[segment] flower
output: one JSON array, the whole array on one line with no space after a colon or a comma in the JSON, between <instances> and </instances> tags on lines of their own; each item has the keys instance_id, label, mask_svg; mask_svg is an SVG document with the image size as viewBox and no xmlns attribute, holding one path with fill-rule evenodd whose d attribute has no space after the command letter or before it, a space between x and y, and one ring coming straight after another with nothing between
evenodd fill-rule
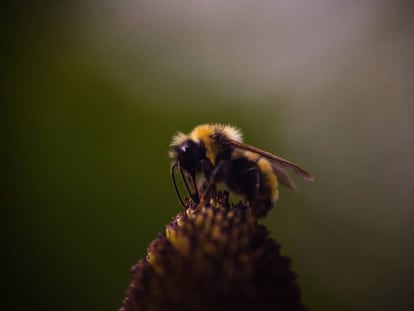
<instances>
[{"instance_id":1,"label":"flower","mask_svg":"<svg viewBox=\"0 0 414 311\"><path fill-rule=\"evenodd\" d=\"M267 228L258 224L250 209L241 203L231 206L228 200L228 193L216 193L215 199L201 206L194 206L191 202L187 202L187 208L176 216L166 227L165 232L158 235L148 248L147 256L132 267L132 280L119 311L146 310L305 310L301 297L301 291L296 282L296 277L290 268L290 258L280 255L280 245L270 237Z\"/></svg>"}]
</instances>

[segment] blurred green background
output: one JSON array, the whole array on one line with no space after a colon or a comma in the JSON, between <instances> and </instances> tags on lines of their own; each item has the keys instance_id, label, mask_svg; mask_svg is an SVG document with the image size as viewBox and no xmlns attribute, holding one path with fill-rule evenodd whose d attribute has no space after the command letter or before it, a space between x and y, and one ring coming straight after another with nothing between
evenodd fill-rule
<instances>
[{"instance_id":1,"label":"blurred green background","mask_svg":"<svg viewBox=\"0 0 414 311\"><path fill-rule=\"evenodd\" d=\"M411 279L413 255L412 239L414 160L413 7L408 1L329 2L319 0L308 4L288 2L213 2L107 1L18 3L3 9L5 45L2 49L3 75L2 126L4 130L2 203L3 259L4 310L116 310L130 281L129 267L146 253L147 245L173 216L181 210L169 179L168 144L177 130L188 132L195 125L206 122L232 123L245 131L245 141L298 163L316 176L316 183L298 182L300 189L296 193L282 188L279 204L264 221L275 239L283 245L283 253L291 257L294 270L298 273L306 304L314 310L406 310L413 308Z\"/></svg>"}]
</instances>

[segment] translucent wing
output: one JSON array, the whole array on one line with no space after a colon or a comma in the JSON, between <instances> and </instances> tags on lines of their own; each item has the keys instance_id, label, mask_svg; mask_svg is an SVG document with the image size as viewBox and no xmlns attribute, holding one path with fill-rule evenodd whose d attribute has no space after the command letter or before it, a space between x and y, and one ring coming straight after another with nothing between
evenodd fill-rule
<instances>
[{"instance_id":1,"label":"translucent wing","mask_svg":"<svg viewBox=\"0 0 414 311\"><path fill-rule=\"evenodd\" d=\"M272 162L271 161L273 170L277 177L278 182L289 188L294 189L296 189L296 185L295 183L290 177L286 170L280 167L278 167L278 165Z\"/></svg>"},{"instance_id":2,"label":"translucent wing","mask_svg":"<svg viewBox=\"0 0 414 311\"><path fill-rule=\"evenodd\" d=\"M305 180L310 181L314 181L314 178L311 174L294 163L263 150L234 140L228 139L228 143L233 146L240 149L256 153L262 156L270 161L272 165L274 171L280 183L290 188L296 188L295 184L288 174L286 169L290 169Z\"/></svg>"}]
</instances>

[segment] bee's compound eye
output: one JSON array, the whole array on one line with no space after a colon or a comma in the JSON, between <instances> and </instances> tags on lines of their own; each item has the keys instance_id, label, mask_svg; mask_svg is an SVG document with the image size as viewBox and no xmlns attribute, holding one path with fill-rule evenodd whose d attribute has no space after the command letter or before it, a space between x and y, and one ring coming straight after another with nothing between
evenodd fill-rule
<instances>
[{"instance_id":1,"label":"bee's compound eye","mask_svg":"<svg viewBox=\"0 0 414 311\"><path fill-rule=\"evenodd\" d=\"M187 152L188 148L189 148L189 144L187 143L183 143L185 144L182 144L179 148L181 152Z\"/></svg>"}]
</instances>

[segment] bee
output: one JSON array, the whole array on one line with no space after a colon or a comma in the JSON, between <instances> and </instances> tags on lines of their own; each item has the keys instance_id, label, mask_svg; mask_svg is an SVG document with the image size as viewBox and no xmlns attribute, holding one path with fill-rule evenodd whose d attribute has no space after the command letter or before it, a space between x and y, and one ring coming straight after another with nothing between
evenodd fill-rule
<instances>
[{"instance_id":1,"label":"bee","mask_svg":"<svg viewBox=\"0 0 414 311\"><path fill-rule=\"evenodd\" d=\"M204 202L214 193L217 184L222 183L232 192L241 195L246 205L250 207L257 218L265 216L278 199L278 183L290 188L296 188L295 184L288 174L286 170L289 169L306 180L313 181L314 177L296 164L258 148L243 143L241 131L233 126L218 124L204 124L195 127L189 134L179 132L172 139L169 154L173 161L171 167L171 175L175 190L181 204L186 207L178 189L175 177L176 171L179 170L187 190L191 198L196 204ZM202 176L203 183L197 183L197 176Z\"/></svg>"}]
</instances>

